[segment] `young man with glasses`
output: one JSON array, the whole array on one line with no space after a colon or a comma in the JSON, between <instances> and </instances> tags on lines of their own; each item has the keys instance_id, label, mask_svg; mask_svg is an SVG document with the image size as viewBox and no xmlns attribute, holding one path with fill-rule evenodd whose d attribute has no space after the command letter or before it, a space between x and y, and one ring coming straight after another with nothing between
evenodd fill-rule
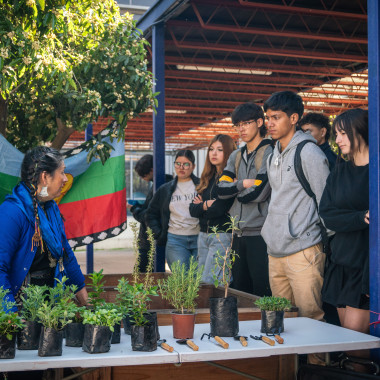
<instances>
[{"instance_id":1,"label":"young man with glasses","mask_svg":"<svg viewBox=\"0 0 380 380\"><path fill-rule=\"evenodd\" d=\"M229 212L231 216L237 218L239 230L235 235L232 248L238 255L232 269L233 281L231 286L236 289L260 296L271 295L268 276L268 264L267 247L260 233L266 217L268 208L270 191L266 170L266 160L273 150L271 139L263 139L266 133L263 110L257 105L253 103L245 103L236 107L232 114L232 121L242 141L246 143L242 148L234 151L229 158L218 185L218 195L221 199L236 198Z\"/></svg>"}]
</instances>

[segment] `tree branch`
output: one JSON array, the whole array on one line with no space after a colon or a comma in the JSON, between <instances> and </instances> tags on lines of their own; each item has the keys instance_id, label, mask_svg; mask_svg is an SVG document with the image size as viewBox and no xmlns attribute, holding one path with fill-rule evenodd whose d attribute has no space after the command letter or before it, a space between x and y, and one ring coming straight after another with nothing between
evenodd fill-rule
<instances>
[{"instance_id":1,"label":"tree branch","mask_svg":"<svg viewBox=\"0 0 380 380\"><path fill-rule=\"evenodd\" d=\"M52 143L51 147L60 150L71 134L75 132L75 129L73 128L66 127L66 126L60 118L56 118L56 120L58 128L57 133Z\"/></svg>"},{"instance_id":2,"label":"tree branch","mask_svg":"<svg viewBox=\"0 0 380 380\"><path fill-rule=\"evenodd\" d=\"M8 105L7 100L3 99L4 98L0 96L0 133L3 134L4 137L6 137L6 131L8 112Z\"/></svg>"}]
</instances>

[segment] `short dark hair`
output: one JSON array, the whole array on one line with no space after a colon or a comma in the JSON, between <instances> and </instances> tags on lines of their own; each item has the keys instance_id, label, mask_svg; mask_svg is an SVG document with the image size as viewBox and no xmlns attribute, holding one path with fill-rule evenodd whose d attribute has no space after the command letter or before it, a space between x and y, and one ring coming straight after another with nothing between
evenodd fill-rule
<instances>
[{"instance_id":1,"label":"short dark hair","mask_svg":"<svg viewBox=\"0 0 380 380\"><path fill-rule=\"evenodd\" d=\"M330 137L331 133L331 129L330 122L328 117L320 113L317 113L311 112L302 117L302 119L298 122L298 126L301 128L303 126L307 124L311 124L320 129L324 128L326 129L326 133L325 137L326 141L328 141Z\"/></svg>"},{"instance_id":2,"label":"short dark hair","mask_svg":"<svg viewBox=\"0 0 380 380\"><path fill-rule=\"evenodd\" d=\"M142 156L137 162L135 166L135 170L138 175L143 178L144 177L150 173L153 168L153 155L149 154L145 154L147 155Z\"/></svg>"},{"instance_id":3,"label":"short dark hair","mask_svg":"<svg viewBox=\"0 0 380 380\"><path fill-rule=\"evenodd\" d=\"M178 151L175 157L175 161L178 157L185 157L193 164L195 164L195 158L194 154L191 150L185 149Z\"/></svg>"},{"instance_id":4,"label":"short dark hair","mask_svg":"<svg viewBox=\"0 0 380 380\"><path fill-rule=\"evenodd\" d=\"M266 135L266 131L264 113L261 107L256 104L252 102L242 104L238 105L234 110L231 115L232 123L235 125L242 121L254 120L256 121L261 118L263 120L263 124L260 128L260 134L262 137Z\"/></svg>"},{"instance_id":5,"label":"short dark hair","mask_svg":"<svg viewBox=\"0 0 380 380\"><path fill-rule=\"evenodd\" d=\"M304 111L304 107L302 98L296 93L291 91L281 91L272 94L264 103L264 110L265 112L269 109L276 111L279 110L286 113L289 117L296 112L299 116L299 120L302 116Z\"/></svg>"},{"instance_id":6,"label":"short dark hair","mask_svg":"<svg viewBox=\"0 0 380 380\"><path fill-rule=\"evenodd\" d=\"M348 110L342 113L335 118L333 122L333 130L342 130L346 133L351 145L351 151L348 156L352 161L355 151L360 150L360 140L358 140L358 146L355 145L355 136L357 139L360 135L368 147L368 111L359 108Z\"/></svg>"}]
</instances>

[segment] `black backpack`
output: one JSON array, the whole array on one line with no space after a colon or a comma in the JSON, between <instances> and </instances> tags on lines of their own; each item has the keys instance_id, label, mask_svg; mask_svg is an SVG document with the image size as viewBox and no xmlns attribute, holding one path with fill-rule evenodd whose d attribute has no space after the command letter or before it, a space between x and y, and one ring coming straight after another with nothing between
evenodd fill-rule
<instances>
[{"instance_id":1,"label":"black backpack","mask_svg":"<svg viewBox=\"0 0 380 380\"><path fill-rule=\"evenodd\" d=\"M297 177L301 185L307 194L308 196L312 198L315 204L318 215L320 220L317 224L319 226L321 233L323 248L323 250L327 256L331 253L330 244L330 238L327 233L327 231L320 217L318 203L315 195L311 188L302 168L301 153L302 149L307 143L311 143L316 145L313 141L305 140L297 145L294 158L294 169ZM272 162L273 152L269 159L269 166Z\"/></svg>"}]
</instances>

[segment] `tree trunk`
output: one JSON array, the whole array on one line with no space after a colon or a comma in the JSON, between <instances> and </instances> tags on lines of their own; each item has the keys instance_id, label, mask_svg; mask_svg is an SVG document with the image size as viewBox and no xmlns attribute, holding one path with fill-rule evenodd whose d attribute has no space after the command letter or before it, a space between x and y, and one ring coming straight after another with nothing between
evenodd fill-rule
<instances>
[{"instance_id":1,"label":"tree trunk","mask_svg":"<svg viewBox=\"0 0 380 380\"><path fill-rule=\"evenodd\" d=\"M6 131L8 112L7 107L8 105L6 100L1 96L0 97L0 132L5 138L6 136Z\"/></svg>"},{"instance_id":2,"label":"tree trunk","mask_svg":"<svg viewBox=\"0 0 380 380\"><path fill-rule=\"evenodd\" d=\"M75 128L67 128L60 118L57 118L56 121L57 121L58 129L57 134L52 143L51 147L60 150L71 134L75 132Z\"/></svg>"}]
</instances>

